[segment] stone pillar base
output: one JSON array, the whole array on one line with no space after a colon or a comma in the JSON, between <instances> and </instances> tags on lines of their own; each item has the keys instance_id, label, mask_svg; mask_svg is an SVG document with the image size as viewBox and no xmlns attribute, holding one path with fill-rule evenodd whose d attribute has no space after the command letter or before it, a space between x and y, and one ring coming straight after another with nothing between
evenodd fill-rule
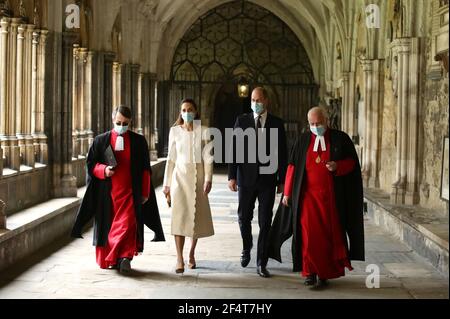
<instances>
[{"instance_id":1,"label":"stone pillar base","mask_svg":"<svg viewBox=\"0 0 450 319\"><path fill-rule=\"evenodd\" d=\"M20 169L20 150L19 146L15 145L11 146L4 146L4 154L7 160L5 161L4 166L9 168L13 170L19 171Z\"/></svg>"},{"instance_id":2,"label":"stone pillar base","mask_svg":"<svg viewBox=\"0 0 450 319\"><path fill-rule=\"evenodd\" d=\"M46 143L42 143L38 146L40 146L39 159L39 163L47 165L48 163L48 145Z\"/></svg>"},{"instance_id":3,"label":"stone pillar base","mask_svg":"<svg viewBox=\"0 0 450 319\"><path fill-rule=\"evenodd\" d=\"M368 181L368 184L370 188L379 188L380 186L380 184L378 178L374 177L370 177Z\"/></svg>"},{"instance_id":4,"label":"stone pillar base","mask_svg":"<svg viewBox=\"0 0 450 319\"><path fill-rule=\"evenodd\" d=\"M79 139L80 145L80 151L79 155L83 156L87 156L89 144L89 139L86 137L84 136Z\"/></svg>"},{"instance_id":5,"label":"stone pillar base","mask_svg":"<svg viewBox=\"0 0 450 319\"><path fill-rule=\"evenodd\" d=\"M35 154L34 145L30 143L25 145L25 165L31 167L35 168Z\"/></svg>"},{"instance_id":6,"label":"stone pillar base","mask_svg":"<svg viewBox=\"0 0 450 319\"><path fill-rule=\"evenodd\" d=\"M6 205L1 199L0 201L0 230L5 230L6 228Z\"/></svg>"},{"instance_id":7,"label":"stone pillar base","mask_svg":"<svg viewBox=\"0 0 450 319\"><path fill-rule=\"evenodd\" d=\"M365 188L369 188L370 186L370 182L369 184L370 178L370 176L368 172L367 171L363 171L362 173L363 187Z\"/></svg>"},{"instance_id":8,"label":"stone pillar base","mask_svg":"<svg viewBox=\"0 0 450 319\"><path fill-rule=\"evenodd\" d=\"M69 175L64 175L61 180L61 187L58 191L58 195L60 195L56 197L77 197L77 180L75 176Z\"/></svg>"},{"instance_id":9,"label":"stone pillar base","mask_svg":"<svg viewBox=\"0 0 450 319\"><path fill-rule=\"evenodd\" d=\"M0 177L2 176L3 172L3 151L1 147L0 148Z\"/></svg>"},{"instance_id":10,"label":"stone pillar base","mask_svg":"<svg viewBox=\"0 0 450 319\"><path fill-rule=\"evenodd\" d=\"M78 158L78 156L80 153L80 143L78 137L74 136L72 139L73 147L72 157L74 158Z\"/></svg>"},{"instance_id":11,"label":"stone pillar base","mask_svg":"<svg viewBox=\"0 0 450 319\"><path fill-rule=\"evenodd\" d=\"M404 202L407 205L414 205L419 204L420 200L420 196L418 192L416 191L406 191Z\"/></svg>"},{"instance_id":12,"label":"stone pillar base","mask_svg":"<svg viewBox=\"0 0 450 319\"><path fill-rule=\"evenodd\" d=\"M12 146L10 150L10 165L11 169L18 171L20 171L20 164L21 166L20 160L20 147L18 146Z\"/></svg>"},{"instance_id":13,"label":"stone pillar base","mask_svg":"<svg viewBox=\"0 0 450 319\"><path fill-rule=\"evenodd\" d=\"M391 192L390 200L391 204L397 205L401 205L405 203L405 190L400 186L394 185Z\"/></svg>"}]
</instances>

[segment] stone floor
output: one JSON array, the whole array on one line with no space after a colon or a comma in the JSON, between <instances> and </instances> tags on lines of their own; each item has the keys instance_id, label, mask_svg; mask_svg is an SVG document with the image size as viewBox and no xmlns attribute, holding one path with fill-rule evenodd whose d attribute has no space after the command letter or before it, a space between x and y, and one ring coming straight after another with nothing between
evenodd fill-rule
<instances>
[{"instance_id":1,"label":"stone floor","mask_svg":"<svg viewBox=\"0 0 450 319\"><path fill-rule=\"evenodd\" d=\"M215 175L215 183L210 198L216 234L212 237L200 240L197 252L198 270L188 270L182 275L177 275L174 271L176 258L174 241L170 233L170 214L160 189L156 189L167 241L160 243L149 243L152 236L151 230L146 235L146 250L132 262L133 273L126 278L113 270L102 270L97 267L94 256L94 249L91 245L92 231L85 234L85 239L72 241L68 239L58 242L14 267L0 274L0 299L27 299L94 298L211 299L267 299L315 299L320 298L371 299L375 298L392 299L433 298L448 299L448 281L424 260L403 244L366 220L366 240L367 262L353 262L354 271L348 273L346 277L335 280L324 290L312 290L304 286L300 275L291 271L290 242L283 246L284 264L271 260L268 267L274 276L269 279L260 278L255 272L255 248L252 253L252 260L248 268L242 269L239 263L241 241L236 217L237 195L227 191L225 175ZM380 270L380 288L370 289L366 288L366 267L370 264L376 264ZM258 226L254 223L254 235L256 240Z\"/></svg>"}]
</instances>

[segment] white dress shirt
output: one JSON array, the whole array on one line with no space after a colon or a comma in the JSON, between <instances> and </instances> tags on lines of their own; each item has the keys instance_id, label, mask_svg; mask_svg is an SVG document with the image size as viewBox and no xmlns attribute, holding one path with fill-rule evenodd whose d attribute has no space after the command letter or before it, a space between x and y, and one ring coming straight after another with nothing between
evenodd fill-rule
<instances>
[{"instance_id":1,"label":"white dress shirt","mask_svg":"<svg viewBox=\"0 0 450 319\"><path fill-rule=\"evenodd\" d=\"M264 132L265 124L267 119L268 113L266 110L263 114L259 115L255 113L253 113L254 117L255 125L255 129L257 126L257 121L259 116L261 116L260 120L261 122L261 126Z\"/></svg>"}]
</instances>

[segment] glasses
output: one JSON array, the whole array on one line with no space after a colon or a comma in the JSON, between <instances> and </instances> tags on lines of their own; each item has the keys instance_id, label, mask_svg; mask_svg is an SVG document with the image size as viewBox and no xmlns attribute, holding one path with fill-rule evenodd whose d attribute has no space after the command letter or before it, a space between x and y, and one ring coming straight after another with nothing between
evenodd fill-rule
<instances>
[{"instance_id":1,"label":"glasses","mask_svg":"<svg viewBox=\"0 0 450 319\"><path fill-rule=\"evenodd\" d=\"M128 126L129 124L130 123L124 122L125 123L117 122L116 121L116 125L119 126Z\"/></svg>"}]
</instances>

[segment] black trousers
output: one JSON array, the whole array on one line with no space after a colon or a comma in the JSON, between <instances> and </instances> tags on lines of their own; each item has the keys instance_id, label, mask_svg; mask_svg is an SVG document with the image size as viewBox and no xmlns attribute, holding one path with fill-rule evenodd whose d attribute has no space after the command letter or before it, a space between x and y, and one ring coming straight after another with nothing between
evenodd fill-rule
<instances>
[{"instance_id":1,"label":"black trousers","mask_svg":"<svg viewBox=\"0 0 450 319\"><path fill-rule=\"evenodd\" d=\"M243 250L251 250L253 246L252 227L253 214L256 199L258 199L259 204L258 211L258 218L260 231L258 236L257 257L257 265L265 267L268 261L268 237L271 225L273 214L273 210L276 194L276 187L264 185L264 183L258 183L257 186L251 187L239 187L239 204L238 213L240 230L243 241Z\"/></svg>"}]
</instances>

